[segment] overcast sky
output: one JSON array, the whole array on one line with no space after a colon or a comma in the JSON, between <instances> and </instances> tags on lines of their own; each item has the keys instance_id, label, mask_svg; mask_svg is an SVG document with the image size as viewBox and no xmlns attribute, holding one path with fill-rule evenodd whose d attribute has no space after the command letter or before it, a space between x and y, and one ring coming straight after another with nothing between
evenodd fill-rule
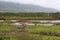
<instances>
[{"instance_id":1,"label":"overcast sky","mask_svg":"<svg viewBox=\"0 0 60 40\"><path fill-rule=\"evenodd\" d=\"M50 8L54 8L60 10L60 0L0 0L1 1L8 1L17 2L25 4L33 4L46 7Z\"/></svg>"}]
</instances>

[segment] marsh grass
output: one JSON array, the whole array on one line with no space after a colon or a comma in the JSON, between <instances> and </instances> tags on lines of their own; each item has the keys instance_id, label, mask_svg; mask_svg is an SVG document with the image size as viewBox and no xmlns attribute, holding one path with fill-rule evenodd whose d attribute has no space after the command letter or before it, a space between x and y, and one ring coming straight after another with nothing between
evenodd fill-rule
<instances>
[{"instance_id":1,"label":"marsh grass","mask_svg":"<svg viewBox=\"0 0 60 40\"><path fill-rule=\"evenodd\" d=\"M1 31L3 31L2 34L0 35L0 40L60 40L60 25L54 25L54 26L47 27L47 26L41 26L40 24L38 27L36 24L35 26L27 26L27 25L25 27L26 32L20 32L20 29L18 29L17 27L14 27L9 25L10 23L9 22L4 22L4 23L0 24L1 26L0 26L0 33L1 33ZM11 33L9 36L7 32ZM15 34L15 35L12 35L12 32L13 32L13 34ZM5 33L4 32L5 32ZM4 33L4 34L3 33Z\"/></svg>"}]
</instances>

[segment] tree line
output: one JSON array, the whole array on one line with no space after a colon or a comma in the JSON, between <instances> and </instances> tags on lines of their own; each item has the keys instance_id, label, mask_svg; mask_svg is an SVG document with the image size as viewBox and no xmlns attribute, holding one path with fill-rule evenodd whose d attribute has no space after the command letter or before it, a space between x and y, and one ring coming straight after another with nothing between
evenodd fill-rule
<instances>
[{"instance_id":1,"label":"tree line","mask_svg":"<svg viewBox=\"0 0 60 40\"><path fill-rule=\"evenodd\" d=\"M0 12L0 19L6 17L6 16L11 17L35 17L43 19L60 19L60 12L53 13L49 13L39 12L21 12L17 13L7 12L3 13L5 12Z\"/></svg>"}]
</instances>

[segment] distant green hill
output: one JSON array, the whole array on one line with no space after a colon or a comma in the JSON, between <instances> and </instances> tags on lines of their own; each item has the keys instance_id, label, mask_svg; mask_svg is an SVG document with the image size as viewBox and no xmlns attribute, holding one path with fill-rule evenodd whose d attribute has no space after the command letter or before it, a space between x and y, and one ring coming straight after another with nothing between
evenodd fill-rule
<instances>
[{"instance_id":1,"label":"distant green hill","mask_svg":"<svg viewBox=\"0 0 60 40\"><path fill-rule=\"evenodd\" d=\"M28 4L21 4L17 3L9 2L0 1L0 11L34 11L47 12L57 12L58 10L51 8L47 8L40 6Z\"/></svg>"}]
</instances>

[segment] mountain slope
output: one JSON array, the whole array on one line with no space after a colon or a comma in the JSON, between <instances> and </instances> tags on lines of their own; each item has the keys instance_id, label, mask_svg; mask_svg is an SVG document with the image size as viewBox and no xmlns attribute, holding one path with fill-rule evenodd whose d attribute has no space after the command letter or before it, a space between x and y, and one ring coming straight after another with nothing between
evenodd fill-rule
<instances>
[{"instance_id":1,"label":"mountain slope","mask_svg":"<svg viewBox=\"0 0 60 40\"><path fill-rule=\"evenodd\" d=\"M49 12L57 12L58 10L50 8L47 8L35 5L26 4L22 4L10 2L6 2L0 1L0 10L3 11L9 11L7 10L12 11L12 10L15 11L36 11Z\"/></svg>"}]
</instances>

